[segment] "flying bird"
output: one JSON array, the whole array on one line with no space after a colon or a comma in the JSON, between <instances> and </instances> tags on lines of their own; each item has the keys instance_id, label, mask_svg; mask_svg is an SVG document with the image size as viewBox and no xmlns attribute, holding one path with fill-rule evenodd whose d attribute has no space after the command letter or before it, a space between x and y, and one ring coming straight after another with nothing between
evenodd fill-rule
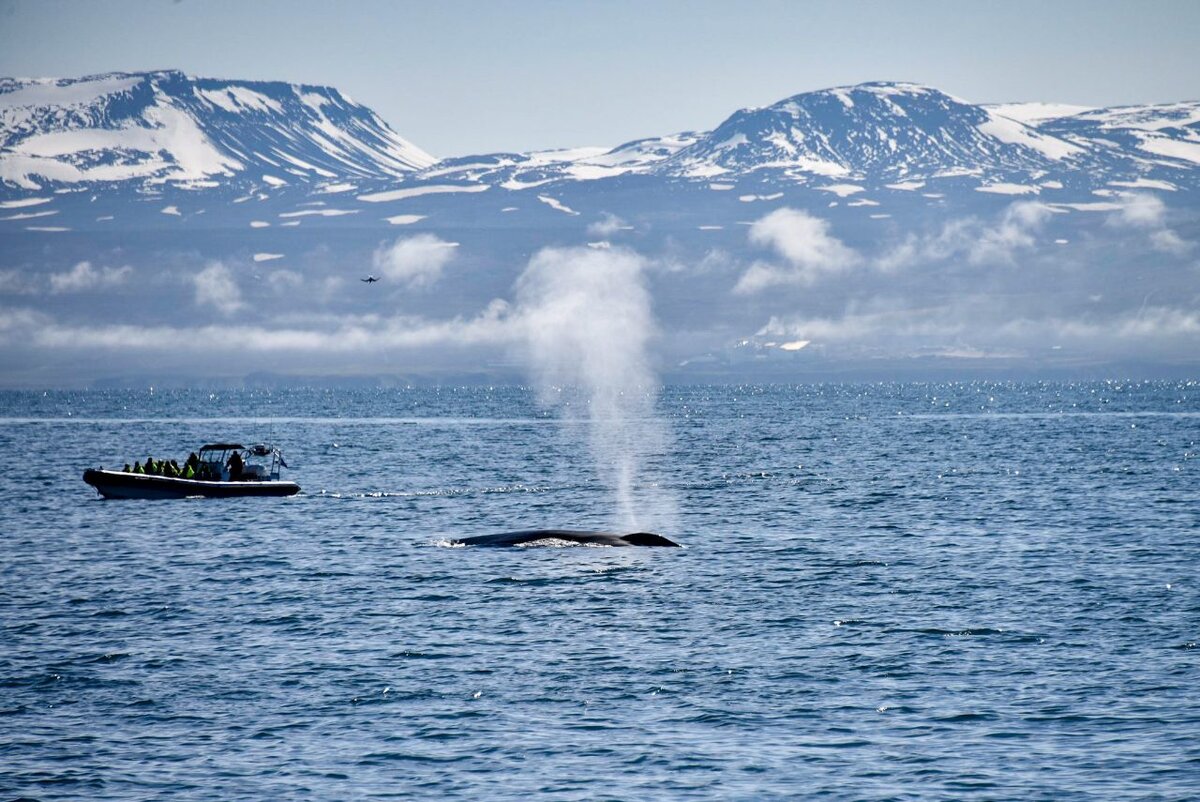
<instances>
[{"instance_id":1,"label":"flying bird","mask_svg":"<svg viewBox=\"0 0 1200 802\"><path fill-rule=\"evenodd\" d=\"M359 280L365 283L373 283L381 280L373 275L368 275L367 277Z\"/></svg>"}]
</instances>

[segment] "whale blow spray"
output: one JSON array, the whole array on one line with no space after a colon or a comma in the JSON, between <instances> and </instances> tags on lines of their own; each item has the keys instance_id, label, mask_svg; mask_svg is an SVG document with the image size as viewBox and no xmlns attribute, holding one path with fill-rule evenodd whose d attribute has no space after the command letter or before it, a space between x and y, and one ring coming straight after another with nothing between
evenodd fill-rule
<instances>
[{"instance_id":1,"label":"whale blow spray","mask_svg":"<svg viewBox=\"0 0 1200 802\"><path fill-rule=\"evenodd\" d=\"M517 301L523 341L542 405L557 407L566 417L581 417L586 421L588 447L601 480L614 489L617 518L614 524L626 530L648 529L673 530L678 508L672 494L643 475L650 460L668 450L670 437L665 423L655 416L655 403L660 387L649 360L648 345L656 330L645 278L646 260L632 250L575 248L545 248L534 255L517 283Z\"/></svg>"}]
</instances>

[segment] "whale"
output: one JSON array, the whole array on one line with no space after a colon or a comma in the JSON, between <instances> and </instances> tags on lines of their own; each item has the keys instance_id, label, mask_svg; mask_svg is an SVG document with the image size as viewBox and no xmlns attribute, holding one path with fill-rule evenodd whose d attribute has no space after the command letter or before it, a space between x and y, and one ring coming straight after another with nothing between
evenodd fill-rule
<instances>
[{"instance_id":1,"label":"whale","mask_svg":"<svg viewBox=\"0 0 1200 802\"><path fill-rule=\"evenodd\" d=\"M451 545L460 546L489 547L513 547L536 543L542 541L565 541L586 545L625 547L637 546L646 547L680 547L680 545L658 534L643 532L620 534L610 532L548 529L549 530L525 530L469 537L451 541Z\"/></svg>"}]
</instances>

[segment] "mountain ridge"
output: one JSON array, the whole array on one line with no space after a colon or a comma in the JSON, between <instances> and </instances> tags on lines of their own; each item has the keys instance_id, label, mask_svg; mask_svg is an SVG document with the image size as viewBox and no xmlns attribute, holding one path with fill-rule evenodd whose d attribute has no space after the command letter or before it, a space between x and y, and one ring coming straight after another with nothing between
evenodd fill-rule
<instances>
[{"instance_id":1,"label":"mountain ridge","mask_svg":"<svg viewBox=\"0 0 1200 802\"><path fill-rule=\"evenodd\" d=\"M0 79L0 177L7 185L35 191L47 183L79 183L132 181L189 183L254 174L267 184L349 177L396 177L432 164L436 160L399 136L369 108L355 103L332 87L267 81L237 81L189 76L177 70L133 73L111 72L75 79Z\"/></svg>"},{"instance_id":2,"label":"mountain ridge","mask_svg":"<svg viewBox=\"0 0 1200 802\"><path fill-rule=\"evenodd\" d=\"M516 190L561 181L588 181L638 173L696 181L772 171L776 180L805 182L831 177L901 182L974 172L998 180L1020 174L1104 170L1126 174L1158 168L1195 172L1200 165L1200 102L1091 109L1047 103L973 104L921 83L877 81L800 93L766 106L738 109L711 130L644 137L611 148L481 154L437 160L399 135L372 111L330 86L189 76L175 69L148 72L111 72L78 78L0 79L0 179L8 192L61 185L136 182L204 187L213 180L236 180L269 187L292 183L328 184L343 181L402 182L447 177Z\"/></svg>"},{"instance_id":3,"label":"mountain ridge","mask_svg":"<svg viewBox=\"0 0 1200 802\"><path fill-rule=\"evenodd\" d=\"M1131 191L1172 191L1187 206L1200 188L1200 104L1190 102L1084 110L1052 104L976 105L921 83L878 81L800 93L765 106L736 110L712 129L638 138L615 146L469 155L437 160L403 138L372 111L330 87L274 81L231 81L169 71L105 74L75 79L0 80L0 232L139 227L383 227L418 224L436 212L438 226L470 221L473 225L562 227L582 213L667 215L677 225L715 226L738 221L740 203L788 203L812 209L843 204L865 219L888 219L892 210L878 207L973 210L989 196L999 202L1037 198L1062 212L1112 212ZM519 216L507 215L525 196L533 203Z\"/></svg>"}]
</instances>

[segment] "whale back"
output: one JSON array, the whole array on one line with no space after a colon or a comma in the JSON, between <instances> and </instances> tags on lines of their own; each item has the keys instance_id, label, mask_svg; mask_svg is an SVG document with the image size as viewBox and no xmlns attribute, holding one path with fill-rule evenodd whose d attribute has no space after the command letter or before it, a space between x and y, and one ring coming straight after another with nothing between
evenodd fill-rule
<instances>
[{"instance_id":1,"label":"whale back","mask_svg":"<svg viewBox=\"0 0 1200 802\"><path fill-rule=\"evenodd\" d=\"M553 540L566 541L583 544L621 547L630 546L653 547L678 547L678 544L660 535L644 532L639 532L622 535L606 532L567 530L522 530L518 531L469 537L453 541L455 545L497 547L513 547L540 541Z\"/></svg>"}]
</instances>

